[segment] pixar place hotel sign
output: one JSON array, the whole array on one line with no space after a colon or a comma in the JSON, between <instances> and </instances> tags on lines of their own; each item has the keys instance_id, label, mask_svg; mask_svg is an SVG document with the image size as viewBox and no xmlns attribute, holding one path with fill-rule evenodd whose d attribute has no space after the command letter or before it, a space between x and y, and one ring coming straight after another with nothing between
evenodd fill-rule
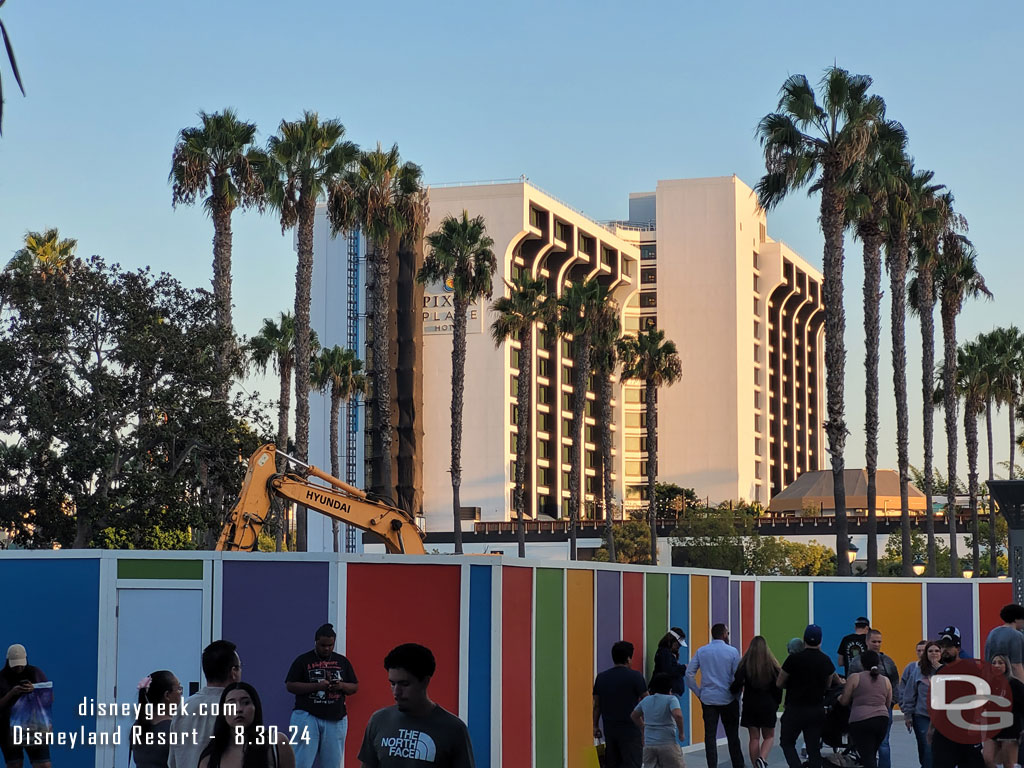
<instances>
[{"instance_id":1,"label":"pixar place hotel sign","mask_svg":"<svg viewBox=\"0 0 1024 768\"><path fill-rule=\"evenodd\" d=\"M427 285L424 292L422 309L423 331L424 335L453 334L455 310L454 303L454 287L452 277L442 284L434 283ZM481 333L483 329L483 313L480 303L476 301L469 304L467 311L467 334Z\"/></svg>"}]
</instances>

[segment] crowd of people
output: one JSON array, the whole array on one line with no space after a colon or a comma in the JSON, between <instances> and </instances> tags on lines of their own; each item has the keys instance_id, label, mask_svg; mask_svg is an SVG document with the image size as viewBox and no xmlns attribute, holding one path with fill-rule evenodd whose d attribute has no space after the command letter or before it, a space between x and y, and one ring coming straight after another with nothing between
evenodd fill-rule
<instances>
[{"instance_id":1,"label":"crowd of people","mask_svg":"<svg viewBox=\"0 0 1024 768\"><path fill-rule=\"evenodd\" d=\"M130 758L137 768L311 768L318 758L321 768L338 768L342 764L348 723L346 698L359 692L359 682L350 660L334 651L336 634L330 623L316 629L313 649L298 655L286 673L283 684L295 699L288 729L266 727L259 691L242 679L242 662L235 643L219 639L203 649L201 662L206 685L186 700L180 681L171 670L155 670L137 683L138 716L131 729ZM468 729L462 721L429 698L429 685L436 671L436 661L429 647L407 642L392 649L383 661L395 705L374 712L365 728L357 758L364 768L403 768L421 761L436 768L475 768ZM25 753L33 768L51 768L49 746L23 746L11 740L10 715L15 700L32 694L37 684L47 680L40 670L27 664L25 647L12 644L0 676L0 743L7 768L22 768Z\"/></svg>"},{"instance_id":2,"label":"crowd of people","mask_svg":"<svg viewBox=\"0 0 1024 768\"><path fill-rule=\"evenodd\" d=\"M823 742L864 768L891 768L890 734L895 705L901 709L906 730L915 736L920 768L1021 768L1020 744L1024 720L1024 607L1012 603L1001 610L1002 624L991 631L985 641L985 659L997 680L1005 677L1012 720L997 732L988 731L974 739L953 739L932 724L929 707L932 680L942 667L965 658L957 626L945 626L936 640L921 640L916 647L917 659L900 671L893 659L882 651L883 633L862 616L855 618L853 632L841 638L834 661L822 649L822 628L812 623L787 644L787 656L780 664L761 635L752 639L744 655L729 643L729 627L720 623L710 627L711 642L695 650L688 666L679 662L679 649L686 646L684 631L674 626L658 644L651 681L630 667L634 650L631 642L619 641L612 647L613 667L600 673L594 682L593 737L604 742L604 768L685 768L682 746L685 730L680 700L689 688L700 702L704 731L703 745L708 768L718 768L718 726L724 730L731 768L746 768L740 728L747 728L747 754L752 768L767 768L769 755L775 743L779 707L783 705L778 741L789 768L820 768Z\"/></svg>"}]
</instances>

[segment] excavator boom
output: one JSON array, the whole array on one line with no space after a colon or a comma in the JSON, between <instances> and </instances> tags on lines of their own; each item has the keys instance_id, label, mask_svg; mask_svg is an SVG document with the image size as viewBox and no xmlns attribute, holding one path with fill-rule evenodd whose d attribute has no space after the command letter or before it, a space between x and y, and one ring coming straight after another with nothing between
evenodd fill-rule
<instances>
[{"instance_id":1,"label":"excavator boom","mask_svg":"<svg viewBox=\"0 0 1024 768\"><path fill-rule=\"evenodd\" d=\"M216 546L217 551L254 551L257 547L259 534L269 515L273 496L288 502L295 502L352 526L379 535L390 553L424 554L423 533L404 511L383 503L368 499L366 493L316 468L291 459L305 469L305 475L290 473L279 474L276 470L276 446L264 445L252 455L238 500L225 523ZM310 481L310 476L319 478L332 486L327 487Z\"/></svg>"}]
</instances>

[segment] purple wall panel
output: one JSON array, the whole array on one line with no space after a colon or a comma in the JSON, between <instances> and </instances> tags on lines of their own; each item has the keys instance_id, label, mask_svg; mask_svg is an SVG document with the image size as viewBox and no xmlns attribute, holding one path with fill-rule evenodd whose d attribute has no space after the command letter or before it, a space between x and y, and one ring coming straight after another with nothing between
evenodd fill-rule
<instances>
[{"instance_id":1,"label":"purple wall panel","mask_svg":"<svg viewBox=\"0 0 1024 768\"><path fill-rule=\"evenodd\" d=\"M261 696L265 723L287 728L295 698L286 691L284 681L292 661L300 654L313 649L315 629L329 620L329 567L328 563L224 561L223 568L222 612L222 638L236 643L243 666L243 680L253 685Z\"/></svg>"},{"instance_id":2,"label":"purple wall panel","mask_svg":"<svg viewBox=\"0 0 1024 768\"><path fill-rule=\"evenodd\" d=\"M951 583L927 583L927 636L933 639L938 637L940 630L949 625L954 625L960 629L962 636L962 649L970 658L975 655L973 632L975 621L973 609L973 584L966 582L955 582Z\"/></svg>"},{"instance_id":3,"label":"purple wall panel","mask_svg":"<svg viewBox=\"0 0 1024 768\"><path fill-rule=\"evenodd\" d=\"M610 571L596 571L596 648L595 665L597 670L602 670L612 666L611 655L611 646L621 638L621 586L619 573Z\"/></svg>"},{"instance_id":4,"label":"purple wall panel","mask_svg":"<svg viewBox=\"0 0 1024 768\"><path fill-rule=\"evenodd\" d=\"M729 606L729 577L724 577L712 576L710 580L711 582L711 621L712 625L718 623L728 623L730 619Z\"/></svg>"},{"instance_id":5,"label":"purple wall panel","mask_svg":"<svg viewBox=\"0 0 1024 768\"><path fill-rule=\"evenodd\" d=\"M732 645L743 652L742 641L743 634L741 624L740 582L736 581L729 584L730 592L730 597L729 604L730 608L729 615L730 640Z\"/></svg>"}]
</instances>

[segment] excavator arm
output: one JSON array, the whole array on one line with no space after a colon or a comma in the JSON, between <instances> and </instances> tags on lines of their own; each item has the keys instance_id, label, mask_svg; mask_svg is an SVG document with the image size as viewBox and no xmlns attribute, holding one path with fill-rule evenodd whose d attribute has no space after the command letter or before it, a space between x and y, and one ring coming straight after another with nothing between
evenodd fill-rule
<instances>
[{"instance_id":1,"label":"excavator arm","mask_svg":"<svg viewBox=\"0 0 1024 768\"><path fill-rule=\"evenodd\" d=\"M304 468L304 475L287 472L280 474L276 471L276 446L264 445L252 455L238 500L224 525L216 546L217 551L253 551L257 548L258 536L270 513L272 498L276 497L289 502L295 502L352 526L379 535L390 553L425 554L424 534L405 511L368 498L365 492L313 467L288 457L290 461ZM330 487L311 482L310 477L315 477L328 483Z\"/></svg>"}]
</instances>

